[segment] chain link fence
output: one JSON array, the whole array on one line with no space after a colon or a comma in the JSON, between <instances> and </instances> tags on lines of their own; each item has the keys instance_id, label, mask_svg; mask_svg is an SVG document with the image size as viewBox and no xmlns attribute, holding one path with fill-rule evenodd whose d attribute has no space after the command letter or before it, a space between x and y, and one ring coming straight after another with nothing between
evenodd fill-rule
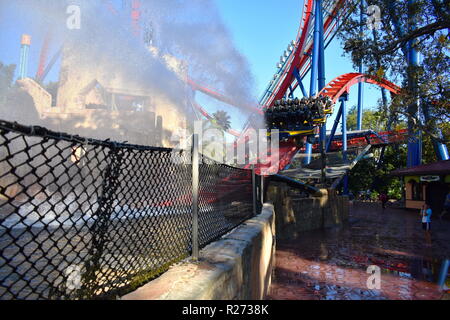
<instances>
[{"instance_id":1,"label":"chain link fence","mask_svg":"<svg viewBox=\"0 0 450 320\"><path fill-rule=\"evenodd\" d=\"M170 266L190 256L192 252L192 168L190 151L129 145L83 138L55 132L39 127L28 127L0 120L0 299L113 299L132 291L166 271ZM198 241L201 248L214 241L254 215L252 171L235 168L215 162L202 156L199 168Z\"/></svg>"}]
</instances>

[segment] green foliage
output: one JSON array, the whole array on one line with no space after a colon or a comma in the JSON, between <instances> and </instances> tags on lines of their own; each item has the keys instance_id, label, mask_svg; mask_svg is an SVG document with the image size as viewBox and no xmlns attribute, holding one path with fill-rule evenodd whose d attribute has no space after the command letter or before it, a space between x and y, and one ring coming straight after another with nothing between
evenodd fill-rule
<instances>
[{"instance_id":1,"label":"green foliage","mask_svg":"<svg viewBox=\"0 0 450 320\"><path fill-rule=\"evenodd\" d=\"M364 129L370 129L376 131L384 131L387 126L387 119L383 111L380 111L368 109L363 112L363 119L362 124ZM357 105L350 108L347 118L347 126L348 130L352 131L357 129Z\"/></svg>"},{"instance_id":2,"label":"green foliage","mask_svg":"<svg viewBox=\"0 0 450 320\"><path fill-rule=\"evenodd\" d=\"M406 1L379 0L368 4L380 7L382 20L380 28L371 30L368 23L369 19L367 13L360 24L361 0L346 1L346 6L349 10L349 18L344 19L338 35L343 42L345 53L351 57L356 68L362 62L366 68L366 72L377 78L385 78L403 87L402 93L394 98L388 106L386 99L379 105L377 110L369 110L364 113L364 129L385 130L389 121L396 130L406 128L408 123L414 131L422 132L423 142L422 150L424 163L436 162L436 153L433 146L433 140L447 143L450 135L450 42L449 38L450 22L450 7L447 0L417 0L413 5ZM371 189L378 192L387 192L390 197L401 198L402 190L400 179L389 176L390 171L406 166L407 145L387 146L382 164L376 163L382 151L376 151L375 159L361 161L350 174L350 189L355 194L362 190ZM408 44L411 40L422 57L421 66L413 67L408 64ZM348 117L349 129L356 129L356 108L352 108ZM427 122L422 119L425 112L429 116ZM420 102L420 112L418 112L416 101ZM439 135L437 128L442 130L443 136ZM415 28L412 28L411 22L415 22ZM359 27L363 27L362 34Z\"/></svg>"},{"instance_id":3,"label":"green foliage","mask_svg":"<svg viewBox=\"0 0 450 320\"><path fill-rule=\"evenodd\" d=\"M214 159L219 161L223 161L225 156L225 148L224 144L226 141L225 136L225 132L231 127L230 116L224 111L218 111L213 114L213 119L204 121L203 126L204 131L211 130L215 130L221 136L217 137L209 137L210 141L203 141L203 153L207 156Z\"/></svg>"},{"instance_id":4,"label":"green foliage","mask_svg":"<svg viewBox=\"0 0 450 320\"><path fill-rule=\"evenodd\" d=\"M413 5L406 1L379 0L368 4L378 6L381 11L381 28L372 30L368 27L370 19L366 13L361 25L360 18L361 1L357 0L346 1L346 6L351 14L344 20L340 30L339 37L343 41L345 53L351 57L356 68L362 61L368 73L378 78L383 77L403 87L403 92L395 98L387 109L389 117L396 118L404 121L408 119L414 128L443 141L447 141L448 135L443 139L437 134L435 128L450 121L450 42L449 38L450 22L450 8L448 1L438 0L417 0ZM413 40L414 46L423 58L419 67L411 67L408 63L408 42ZM415 96L420 99L422 110L428 109L430 120L425 122L420 118L415 102ZM415 29L410 23L415 22ZM359 32L362 25L363 33Z\"/></svg>"},{"instance_id":5,"label":"green foliage","mask_svg":"<svg viewBox=\"0 0 450 320\"><path fill-rule=\"evenodd\" d=\"M214 119L212 121L221 129L225 131L226 131L231 128L231 126L230 117L226 111L223 111L222 110L215 112L213 115Z\"/></svg>"},{"instance_id":6,"label":"green foliage","mask_svg":"<svg viewBox=\"0 0 450 320\"><path fill-rule=\"evenodd\" d=\"M350 173L349 176L349 186L353 194L357 195L360 191L371 190L377 195L381 193L386 193L392 199L400 199L402 196L402 186L400 181L397 177L393 177L389 175L391 171L405 166L407 154L407 147L404 145L396 146L388 146L385 151L382 163L379 166L378 161L382 150L377 150L375 159L361 160Z\"/></svg>"},{"instance_id":7,"label":"green foliage","mask_svg":"<svg viewBox=\"0 0 450 320\"><path fill-rule=\"evenodd\" d=\"M379 162L382 153L382 149L373 150L375 157L373 158L360 161L353 169L350 173L349 180L350 191L356 195L361 191L372 190L373 192L372 196L377 198L380 193L386 193L391 199L400 199L402 195L402 188L400 180L395 177L388 175L394 170L405 167L407 155L407 145L391 145L386 148L381 162ZM375 131L382 131L386 129L387 121L382 111L372 110L365 110L363 114L363 128L367 129L371 129ZM356 129L356 121L357 111L356 107L352 107L349 112L348 123L350 130ZM399 123L394 129L402 129L407 125L404 123Z\"/></svg>"}]
</instances>

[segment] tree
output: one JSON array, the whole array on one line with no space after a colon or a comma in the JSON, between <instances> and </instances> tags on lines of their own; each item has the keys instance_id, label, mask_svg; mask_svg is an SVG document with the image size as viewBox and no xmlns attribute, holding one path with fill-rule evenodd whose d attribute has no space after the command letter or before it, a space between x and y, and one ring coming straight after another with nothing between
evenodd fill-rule
<instances>
[{"instance_id":1,"label":"tree","mask_svg":"<svg viewBox=\"0 0 450 320\"><path fill-rule=\"evenodd\" d=\"M363 111L363 119L362 123L363 129L373 130L378 132L386 130L387 124L387 119L383 111L379 110L368 109ZM350 108L347 118L347 129L351 131L353 130L357 130L357 108L358 107L354 106Z\"/></svg>"},{"instance_id":2,"label":"tree","mask_svg":"<svg viewBox=\"0 0 450 320\"><path fill-rule=\"evenodd\" d=\"M411 4L407 1L377 0L369 3L378 6L381 11L381 28L372 30L368 26L372 17L366 14L363 24L365 32L360 33L360 0L346 1L346 5L350 13L348 18L343 20L339 36L344 44L344 50L346 54L350 55L355 66L362 62L367 68L367 72L377 78L385 77L396 83L402 84L403 92L394 99L389 107L389 116L393 118L408 120L413 124L414 130L421 130L434 139L445 143L448 139L448 135L440 136L435 129L441 124L450 121L450 60L449 56L450 44L449 36L450 22L450 7L447 1L439 0L418 0ZM408 48L410 41L423 57L421 65L417 67L411 67L408 63ZM419 99L422 111L428 112L429 117L428 121L424 121L422 116L423 112L418 114L413 107L416 95ZM417 81L417 91L414 85Z\"/></svg>"},{"instance_id":3,"label":"tree","mask_svg":"<svg viewBox=\"0 0 450 320\"><path fill-rule=\"evenodd\" d=\"M16 67L17 66L13 64L9 65L4 65L1 61L0 64L0 106L3 106L5 104L7 95L9 91L10 91L14 84L13 79L14 81L14 75Z\"/></svg>"},{"instance_id":4,"label":"tree","mask_svg":"<svg viewBox=\"0 0 450 320\"><path fill-rule=\"evenodd\" d=\"M406 161L407 149L405 145L401 145L396 148L395 146L387 146L382 161L382 165L379 167L379 157L375 157L374 159L368 159L360 161L352 170L349 174L349 188L352 193L356 195L361 191L370 190L380 193L386 193L391 199L400 199L402 195L402 188L400 180L398 178L390 176L389 173L395 169L403 167ZM380 152L377 153L379 156Z\"/></svg>"},{"instance_id":5,"label":"tree","mask_svg":"<svg viewBox=\"0 0 450 320\"><path fill-rule=\"evenodd\" d=\"M223 130L226 131L230 129L231 127L230 117L226 111L223 111L222 110L215 112L213 115L214 119L212 121Z\"/></svg>"},{"instance_id":6,"label":"tree","mask_svg":"<svg viewBox=\"0 0 450 320\"><path fill-rule=\"evenodd\" d=\"M400 179L390 176L391 171L405 166L407 154L407 145L390 145L385 148L384 153L379 149L371 149L375 156L373 159L366 159L359 162L349 173L349 188L352 193L356 195L361 191L370 190L375 191L375 193L386 193L391 199L400 199L402 195L402 188ZM368 109L363 111L363 128L370 129L378 132L386 129L387 119L382 110L374 110ZM355 106L350 109L347 123L349 130L356 130L357 109ZM403 128L407 125L403 122L398 124L394 129L398 130Z\"/></svg>"},{"instance_id":7,"label":"tree","mask_svg":"<svg viewBox=\"0 0 450 320\"><path fill-rule=\"evenodd\" d=\"M205 132L208 132L207 139L209 141L203 141L203 153L209 157L221 162L225 160L225 142L226 144L225 133L231 126L230 117L226 111L219 110L213 114L213 119L205 121L203 127ZM214 132L214 136L209 136ZM221 136L217 136L218 133Z\"/></svg>"}]
</instances>

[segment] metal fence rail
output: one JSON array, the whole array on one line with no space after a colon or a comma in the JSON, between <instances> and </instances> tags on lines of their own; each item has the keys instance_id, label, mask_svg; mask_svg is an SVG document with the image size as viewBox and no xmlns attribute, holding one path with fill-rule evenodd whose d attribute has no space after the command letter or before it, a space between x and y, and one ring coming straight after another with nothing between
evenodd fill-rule
<instances>
[{"instance_id":1,"label":"metal fence rail","mask_svg":"<svg viewBox=\"0 0 450 320\"><path fill-rule=\"evenodd\" d=\"M0 120L0 299L113 299L131 291L167 270L169 266L189 256L192 252L192 176L191 151L138 146L88 139L54 132L38 127L27 127ZM201 156L199 168L198 213L198 240L200 248L217 239L253 215L252 182L251 171L226 166Z\"/></svg>"}]
</instances>

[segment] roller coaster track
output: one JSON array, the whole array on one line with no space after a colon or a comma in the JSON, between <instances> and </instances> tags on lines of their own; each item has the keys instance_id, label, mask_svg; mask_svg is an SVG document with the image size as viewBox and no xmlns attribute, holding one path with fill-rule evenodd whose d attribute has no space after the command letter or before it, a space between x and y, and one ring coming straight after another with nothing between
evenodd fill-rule
<instances>
[{"instance_id":1,"label":"roller coaster track","mask_svg":"<svg viewBox=\"0 0 450 320\"><path fill-rule=\"evenodd\" d=\"M192 79L183 79L194 92L198 91L226 104L240 108L255 114L264 114L264 109L272 105L275 101L283 98L289 90L294 91L299 85L298 81L293 72L297 69L301 78L308 72L310 68L313 45L314 5L314 0L305 0L301 21L294 49L278 72L275 80L271 82L261 98L259 107L250 103L238 103L233 99L215 90L199 84ZM364 74L354 73L349 73L340 76L331 81L318 95L329 96L335 104L341 95L349 92L350 87L361 81L377 85L388 90L393 94L397 94L401 91L398 86L386 80L379 80ZM340 19L344 19L350 10L345 5L347 0L324 0L324 39L333 38L337 30ZM281 142L280 151L280 160L276 165L283 169L300 149L293 141ZM215 118L210 114L196 101L192 101L192 105L207 119L211 120ZM245 139L246 127L242 133L232 129L226 131L237 138L236 143L242 143ZM109 0L104 0L105 6L112 15L116 16L120 14Z\"/></svg>"},{"instance_id":2,"label":"roller coaster track","mask_svg":"<svg viewBox=\"0 0 450 320\"><path fill-rule=\"evenodd\" d=\"M308 72L310 65L310 58L313 46L312 27L314 20L313 13L314 0L305 0L304 7L302 15L302 19L298 33L295 48L284 66L280 70L277 75L277 79L269 85L260 101L262 109L273 104L274 101L282 98L291 86L293 91L299 85L294 75L294 71L297 67L302 77ZM346 0L326 0L324 6L324 10L327 14L324 24L325 39L331 37L336 29L338 22L339 10L345 10L344 4ZM216 91L205 87L189 79L188 83L194 91L199 91L216 99L233 106L242 107L247 110L261 114L261 110L249 104L243 105L238 105L231 99L221 94ZM200 109L198 103L193 104L208 120L213 117L208 114L204 108ZM239 137L238 131L231 130L234 136Z\"/></svg>"},{"instance_id":3,"label":"roller coaster track","mask_svg":"<svg viewBox=\"0 0 450 320\"><path fill-rule=\"evenodd\" d=\"M348 73L335 78L318 94L324 96L328 96L335 104L343 94L349 93L350 87L361 82L373 84L383 88L389 91L395 95L400 94L401 88L394 84L384 79L377 79L371 76L359 73Z\"/></svg>"},{"instance_id":4,"label":"roller coaster track","mask_svg":"<svg viewBox=\"0 0 450 320\"><path fill-rule=\"evenodd\" d=\"M358 132L349 132L348 134L347 145L348 149L358 148L362 148L370 144L373 146L384 146L388 144L404 143L408 136L408 132L407 128L402 130L386 131L376 133L370 130ZM341 135L337 135L333 138L330 149L330 152L334 152L342 150L343 144ZM318 143L313 146L313 152L320 152L320 147ZM306 150L303 147L301 150L302 151Z\"/></svg>"},{"instance_id":5,"label":"roller coaster track","mask_svg":"<svg viewBox=\"0 0 450 320\"><path fill-rule=\"evenodd\" d=\"M344 93L349 93L351 87L357 84L361 81L368 83L377 85L390 91L394 95L400 94L401 88L385 79L377 79L368 75L357 73L349 73L338 77L331 81L318 95L329 96L335 104ZM389 131L376 134L365 135L361 137L357 137L349 140L348 143L351 148L365 146L369 144L374 145L383 145L395 143L403 143L407 138L407 129L400 131ZM282 171L292 160L295 155L303 148L291 139L280 144L279 153L279 161L275 163L271 163L271 167L264 165L258 166L257 173L261 174L263 168L267 172L273 172ZM332 149L336 150L342 146L342 141L332 141Z\"/></svg>"},{"instance_id":6,"label":"roller coaster track","mask_svg":"<svg viewBox=\"0 0 450 320\"><path fill-rule=\"evenodd\" d=\"M295 48L285 65L280 72L276 82L267 89L259 103L265 108L270 106L277 100L282 99L291 86L293 90L299 85L294 75L295 69L299 70L301 77L308 72L310 65L310 58L313 46L313 30L314 18L313 13L314 0L305 0L301 24L298 34ZM346 0L330 1L324 1L324 11L326 15L324 22L325 39L331 36L336 29L338 22L338 17L344 16L345 12L338 12L347 9L343 6Z\"/></svg>"}]
</instances>

